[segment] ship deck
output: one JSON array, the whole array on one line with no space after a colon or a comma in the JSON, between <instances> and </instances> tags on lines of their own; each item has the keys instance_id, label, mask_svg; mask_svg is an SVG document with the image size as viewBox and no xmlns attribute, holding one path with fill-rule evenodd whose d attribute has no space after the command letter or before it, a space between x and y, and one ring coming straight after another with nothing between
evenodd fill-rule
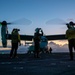
<instances>
[{"instance_id":1,"label":"ship deck","mask_svg":"<svg viewBox=\"0 0 75 75\"><path fill-rule=\"evenodd\" d=\"M74 55L74 60L72 61L69 60L69 53L54 53L50 54L44 53L45 54L40 54L41 57L39 58L35 58L34 59L33 54L18 54L18 58L11 58L13 59L9 58L9 54L0 54L0 75L75 75L75 57ZM75 56L75 53L74 54Z\"/></svg>"}]
</instances>

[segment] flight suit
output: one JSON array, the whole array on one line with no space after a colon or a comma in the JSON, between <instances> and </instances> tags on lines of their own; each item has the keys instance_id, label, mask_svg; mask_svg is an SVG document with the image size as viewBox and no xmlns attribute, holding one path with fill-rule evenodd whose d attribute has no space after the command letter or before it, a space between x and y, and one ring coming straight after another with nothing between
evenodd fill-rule
<instances>
[{"instance_id":1,"label":"flight suit","mask_svg":"<svg viewBox=\"0 0 75 75\"><path fill-rule=\"evenodd\" d=\"M37 58L39 57L40 47L40 37L39 36L35 36L34 39L34 57L38 57Z\"/></svg>"},{"instance_id":2,"label":"flight suit","mask_svg":"<svg viewBox=\"0 0 75 75\"><path fill-rule=\"evenodd\" d=\"M75 51L75 28L69 28L66 32L66 36L68 40L68 44L70 55L70 59L73 60L73 48Z\"/></svg>"},{"instance_id":3,"label":"flight suit","mask_svg":"<svg viewBox=\"0 0 75 75\"><path fill-rule=\"evenodd\" d=\"M18 56L17 55L18 44L20 43L20 36L18 32L19 31L14 30L13 32L12 30L11 37L11 41L12 49L11 47L10 57L12 57L13 56L13 52L14 52L14 57Z\"/></svg>"}]
</instances>

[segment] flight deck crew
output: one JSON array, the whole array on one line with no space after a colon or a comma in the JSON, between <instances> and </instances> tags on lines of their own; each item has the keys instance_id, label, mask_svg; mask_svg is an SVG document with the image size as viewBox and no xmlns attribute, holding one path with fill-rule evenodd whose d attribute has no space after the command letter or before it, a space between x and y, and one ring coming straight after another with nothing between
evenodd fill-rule
<instances>
[{"instance_id":1,"label":"flight deck crew","mask_svg":"<svg viewBox=\"0 0 75 75\"><path fill-rule=\"evenodd\" d=\"M66 32L66 36L68 40L68 44L70 55L70 60L73 60L73 48L75 51L75 29L73 25L71 24L66 26L68 27L66 28L68 28Z\"/></svg>"},{"instance_id":2,"label":"flight deck crew","mask_svg":"<svg viewBox=\"0 0 75 75\"><path fill-rule=\"evenodd\" d=\"M12 47L10 53L10 57L12 58L13 57L17 57L17 54L18 44L20 44L20 36L18 32L20 30L16 29L13 29L12 33L11 34L11 43ZM14 56L13 54L14 52Z\"/></svg>"},{"instance_id":3,"label":"flight deck crew","mask_svg":"<svg viewBox=\"0 0 75 75\"><path fill-rule=\"evenodd\" d=\"M39 57L40 47L40 40L42 35L43 37L43 30L40 28L36 28L35 31L34 36L33 40L34 38L34 57L40 58Z\"/></svg>"},{"instance_id":4,"label":"flight deck crew","mask_svg":"<svg viewBox=\"0 0 75 75\"><path fill-rule=\"evenodd\" d=\"M39 36L35 34L37 36L34 36L34 57L40 58L39 57L40 45L40 37Z\"/></svg>"}]
</instances>

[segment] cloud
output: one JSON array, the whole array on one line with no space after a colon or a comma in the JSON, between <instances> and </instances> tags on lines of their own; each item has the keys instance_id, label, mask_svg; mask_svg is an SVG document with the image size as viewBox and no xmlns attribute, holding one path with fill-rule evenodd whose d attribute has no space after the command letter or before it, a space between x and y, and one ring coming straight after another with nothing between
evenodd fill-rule
<instances>
[{"instance_id":1,"label":"cloud","mask_svg":"<svg viewBox=\"0 0 75 75\"><path fill-rule=\"evenodd\" d=\"M68 44L68 41L66 40L54 40L51 42L57 43L55 44L65 45L63 44Z\"/></svg>"},{"instance_id":2,"label":"cloud","mask_svg":"<svg viewBox=\"0 0 75 75\"><path fill-rule=\"evenodd\" d=\"M53 52L69 52L68 45L69 44L60 45L53 42L50 42L49 45L53 50Z\"/></svg>"},{"instance_id":3,"label":"cloud","mask_svg":"<svg viewBox=\"0 0 75 75\"><path fill-rule=\"evenodd\" d=\"M53 42L50 42L48 45L48 47L50 47L54 50L51 52L69 52L68 45L69 44L60 45ZM21 45L21 47L20 45L17 51L18 54L23 53L21 54L27 53L28 49L29 46L25 46ZM8 48L2 48L4 47L0 46L0 53L10 53L11 47L11 46L6 47Z\"/></svg>"},{"instance_id":4,"label":"cloud","mask_svg":"<svg viewBox=\"0 0 75 75\"><path fill-rule=\"evenodd\" d=\"M19 54L22 53L27 53L28 49L29 46L25 46L21 45L23 46L19 46L18 50L17 50Z\"/></svg>"},{"instance_id":5,"label":"cloud","mask_svg":"<svg viewBox=\"0 0 75 75\"><path fill-rule=\"evenodd\" d=\"M18 54L22 54L27 53L28 49L29 46L25 46L21 45L23 46L19 46L17 52ZM0 54L10 54L11 46L6 47L8 48L2 48L4 47L0 46Z\"/></svg>"}]
</instances>

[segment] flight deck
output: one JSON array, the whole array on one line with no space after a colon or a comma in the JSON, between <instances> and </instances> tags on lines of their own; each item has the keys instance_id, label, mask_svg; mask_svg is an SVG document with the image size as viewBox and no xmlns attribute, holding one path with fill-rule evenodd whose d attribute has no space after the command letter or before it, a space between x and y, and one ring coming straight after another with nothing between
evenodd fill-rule
<instances>
[{"instance_id":1,"label":"flight deck","mask_svg":"<svg viewBox=\"0 0 75 75\"><path fill-rule=\"evenodd\" d=\"M0 54L0 75L75 75L75 54L74 56L74 60L72 61L69 60L69 53L54 53L50 54L46 53L42 53L44 54L40 54L40 58L35 58L34 59L33 54L18 54L18 58L11 58L13 59L9 58L9 54Z\"/></svg>"}]
</instances>

